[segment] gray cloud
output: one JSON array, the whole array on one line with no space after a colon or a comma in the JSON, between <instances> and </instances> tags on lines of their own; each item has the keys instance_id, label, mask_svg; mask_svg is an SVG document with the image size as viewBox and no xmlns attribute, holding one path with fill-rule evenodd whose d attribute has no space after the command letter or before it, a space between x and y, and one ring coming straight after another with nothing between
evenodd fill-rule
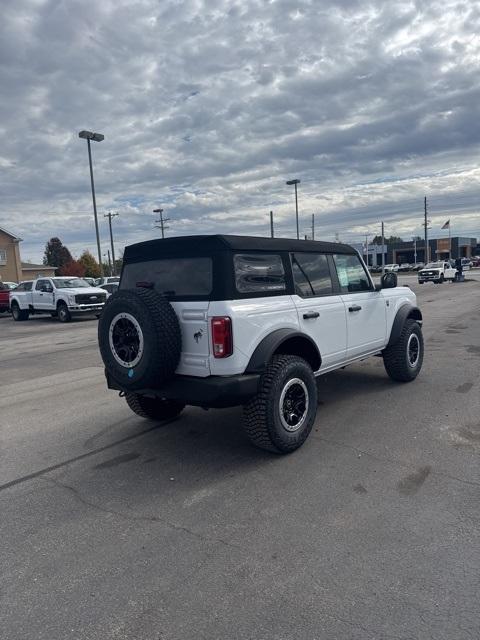
<instances>
[{"instance_id":1,"label":"gray cloud","mask_svg":"<svg viewBox=\"0 0 480 640\"><path fill-rule=\"evenodd\" d=\"M476 217L480 183L480 172L476 169L480 131L476 109L480 96L479 51L480 9L474 4L451 1L412 2L288 0L182 0L101 0L3 0L0 30L0 198L0 224L24 237L23 255L38 260L48 236L59 235L78 253L94 244L86 148L76 135L83 127L103 132L106 140L93 146L99 209L120 211L115 223L118 245L154 236L152 208L162 205L172 219L169 233L232 232L268 234L268 211L273 208L279 234L293 234L292 195L284 179L301 177L300 202L303 229L308 227L310 214L316 212L318 231L330 240L336 232L351 241L366 231L374 232L383 218L392 233L420 233L423 194L431 197L431 214L435 230L447 215L459 232L480 235L480 224ZM102 224L102 242L107 246L106 226Z\"/></svg>"}]
</instances>

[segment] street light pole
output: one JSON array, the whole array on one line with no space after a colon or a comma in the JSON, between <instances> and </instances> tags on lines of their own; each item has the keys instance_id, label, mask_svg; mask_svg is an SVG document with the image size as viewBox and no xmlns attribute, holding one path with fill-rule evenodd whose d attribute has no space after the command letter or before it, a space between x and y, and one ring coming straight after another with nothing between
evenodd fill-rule
<instances>
[{"instance_id":1,"label":"street light pole","mask_svg":"<svg viewBox=\"0 0 480 640\"><path fill-rule=\"evenodd\" d=\"M84 130L79 132L79 137L87 140L91 186L93 206L96 237L99 266L103 275L102 257L101 253L98 220L95 192L92 161L91 146L90 142L93 140L99 142L104 141L104 135Z\"/></svg>"},{"instance_id":2,"label":"street light pole","mask_svg":"<svg viewBox=\"0 0 480 640\"><path fill-rule=\"evenodd\" d=\"M296 217L296 231L297 239L299 239L299 227L298 208L298 204L297 185L302 181L299 179L291 179L293 180L286 181L286 184L290 186L290 185L294 185L295 189L295 197Z\"/></svg>"}]
</instances>

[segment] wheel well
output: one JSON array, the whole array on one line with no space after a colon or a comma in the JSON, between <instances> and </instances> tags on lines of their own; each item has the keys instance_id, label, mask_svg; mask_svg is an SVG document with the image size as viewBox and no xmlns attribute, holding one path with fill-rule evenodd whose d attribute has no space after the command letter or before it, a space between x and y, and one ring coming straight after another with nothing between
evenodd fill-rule
<instances>
[{"instance_id":1,"label":"wheel well","mask_svg":"<svg viewBox=\"0 0 480 640\"><path fill-rule=\"evenodd\" d=\"M286 355L295 355L301 357L307 361L315 372L321 367L321 358L313 343L309 340L300 336L295 336L287 339L278 346L273 355L279 354Z\"/></svg>"},{"instance_id":2,"label":"wheel well","mask_svg":"<svg viewBox=\"0 0 480 640\"><path fill-rule=\"evenodd\" d=\"M423 319L421 311L417 308L413 308L409 313L407 317L413 319L417 321L421 324Z\"/></svg>"},{"instance_id":3,"label":"wheel well","mask_svg":"<svg viewBox=\"0 0 480 640\"><path fill-rule=\"evenodd\" d=\"M63 300L61 299L57 302L56 306L57 310L61 305L67 306L66 302Z\"/></svg>"}]
</instances>

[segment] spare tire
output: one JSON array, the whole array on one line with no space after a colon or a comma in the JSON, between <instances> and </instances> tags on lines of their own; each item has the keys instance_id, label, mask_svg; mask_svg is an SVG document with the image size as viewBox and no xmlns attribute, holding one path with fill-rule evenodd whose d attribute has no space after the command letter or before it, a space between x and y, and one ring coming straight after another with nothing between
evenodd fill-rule
<instances>
[{"instance_id":1,"label":"spare tire","mask_svg":"<svg viewBox=\"0 0 480 640\"><path fill-rule=\"evenodd\" d=\"M113 294L106 303L99 321L98 330L98 338L101 355L107 371L124 389L133 390L158 387L173 376L179 362L181 351L181 331L176 313L167 299L152 289L123 289Z\"/></svg>"}]
</instances>

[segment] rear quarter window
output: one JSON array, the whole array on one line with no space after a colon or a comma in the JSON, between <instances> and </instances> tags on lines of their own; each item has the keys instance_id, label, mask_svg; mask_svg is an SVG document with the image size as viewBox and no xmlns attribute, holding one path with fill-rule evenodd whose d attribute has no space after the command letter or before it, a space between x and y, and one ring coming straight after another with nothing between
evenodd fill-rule
<instances>
[{"instance_id":1,"label":"rear quarter window","mask_svg":"<svg viewBox=\"0 0 480 640\"><path fill-rule=\"evenodd\" d=\"M235 285L238 292L242 294L257 293L284 292L286 288L285 271L282 257L278 254L260 254L235 254L234 259Z\"/></svg>"}]
</instances>

